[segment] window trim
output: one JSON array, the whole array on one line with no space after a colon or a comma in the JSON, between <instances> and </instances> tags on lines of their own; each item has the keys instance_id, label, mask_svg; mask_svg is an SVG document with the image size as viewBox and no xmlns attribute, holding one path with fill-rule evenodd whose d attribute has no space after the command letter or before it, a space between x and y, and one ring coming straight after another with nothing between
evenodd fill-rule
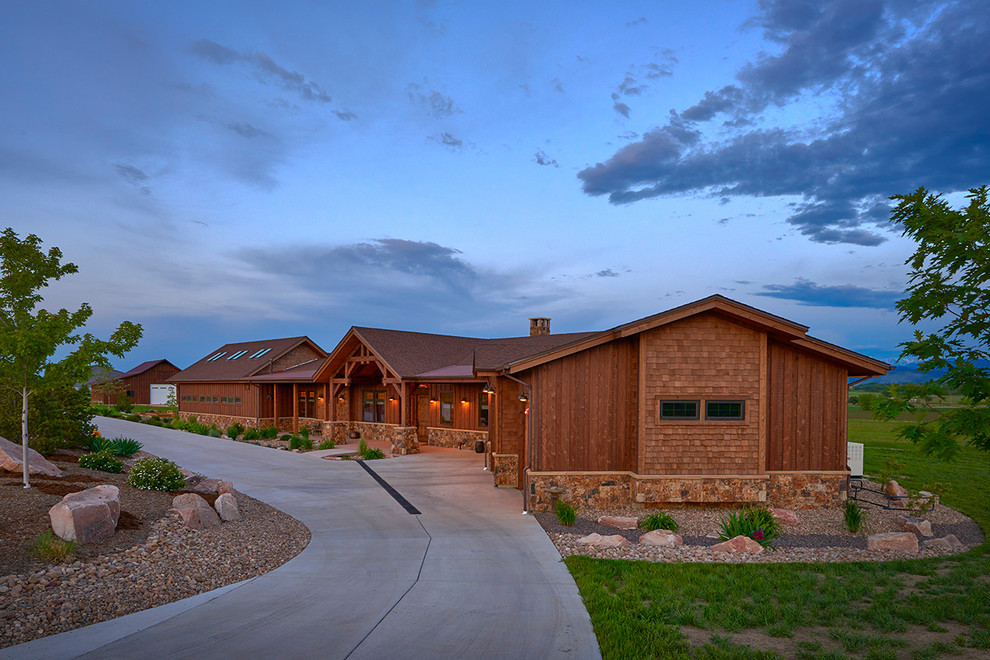
<instances>
[{"instance_id":1,"label":"window trim","mask_svg":"<svg viewBox=\"0 0 990 660\"><path fill-rule=\"evenodd\" d=\"M447 426L452 426L454 417L454 392L440 392L438 397L439 401L439 424ZM449 413L445 419L444 410L445 406L448 406ZM448 401L444 399L450 399Z\"/></svg>"},{"instance_id":2,"label":"window trim","mask_svg":"<svg viewBox=\"0 0 990 660\"><path fill-rule=\"evenodd\" d=\"M745 421L745 401L741 399L710 399L705 401L705 421ZM712 416L709 411L709 404L738 404L740 408L740 412L739 416Z\"/></svg>"},{"instance_id":3,"label":"window trim","mask_svg":"<svg viewBox=\"0 0 990 660\"><path fill-rule=\"evenodd\" d=\"M701 399L660 399L658 407L658 414L661 422L668 421L695 421L700 419ZM671 415L672 416L664 415L664 404L694 404L695 408L695 414L691 416Z\"/></svg>"},{"instance_id":4,"label":"window trim","mask_svg":"<svg viewBox=\"0 0 990 660\"><path fill-rule=\"evenodd\" d=\"M485 392L479 392L478 399L478 424L479 428L489 428L490 412L489 394Z\"/></svg>"}]
</instances>

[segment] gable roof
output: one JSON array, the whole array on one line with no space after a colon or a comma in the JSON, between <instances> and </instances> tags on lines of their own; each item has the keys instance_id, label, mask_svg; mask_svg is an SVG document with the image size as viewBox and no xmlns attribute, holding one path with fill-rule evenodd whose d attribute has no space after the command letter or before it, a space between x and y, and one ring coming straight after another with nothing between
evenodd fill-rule
<instances>
[{"instance_id":1,"label":"gable roof","mask_svg":"<svg viewBox=\"0 0 990 660\"><path fill-rule=\"evenodd\" d=\"M167 359L159 359L144 362L124 373L116 377L119 379L124 379L140 375L163 363L164 363L179 371L178 367L172 364Z\"/></svg>"},{"instance_id":2,"label":"gable roof","mask_svg":"<svg viewBox=\"0 0 990 660\"><path fill-rule=\"evenodd\" d=\"M170 378L166 382L201 382L245 380L261 374L268 374L272 363L299 346L307 344L313 348L322 359L326 356L326 352L306 336L271 339L225 344ZM296 372L294 380L311 380L312 372L307 377L301 372ZM293 365L277 374L284 375L295 370L299 365ZM309 371L315 370L311 365Z\"/></svg>"},{"instance_id":3,"label":"gable roof","mask_svg":"<svg viewBox=\"0 0 990 660\"><path fill-rule=\"evenodd\" d=\"M91 370L93 375L86 384L87 386L91 387L95 385L102 385L121 376L123 372L113 369L107 369L98 365L92 365Z\"/></svg>"},{"instance_id":4,"label":"gable roof","mask_svg":"<svg viewBox=\"0 0 990 660\"><path fill-rule=\"evenodd\" d=\"M712 313L742 325L764 331L777 340L795 345L835 362L841 363L848 368L850 376L870 376L886 374L893 367L883 362L828 343L807 335L808 327L719 295L714 295L706 298L600 332L570 344L511 361L501 366L501 370L514 373L615 340L627 337L703 313Z\"/></svg>"}]
</instances>

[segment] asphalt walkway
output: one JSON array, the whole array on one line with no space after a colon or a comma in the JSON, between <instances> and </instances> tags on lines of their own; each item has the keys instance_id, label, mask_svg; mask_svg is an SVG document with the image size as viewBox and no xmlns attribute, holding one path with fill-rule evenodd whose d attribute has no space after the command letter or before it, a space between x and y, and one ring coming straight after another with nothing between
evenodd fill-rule
<instances>
[{"instance_id":1,"label":"asphalt walkway","mask_svg":"<svg viewBox=\"0 0 990 660\"><path fill-rule=\"evenodd\" d=\"M272 505L307 524L313 539L300 555L268 574L182 601L0 651L1 658L131 658L149 655L171 658L232 657L331 658L600 658L597 642L575 584L551 542L533 518L521 514L522 496L518 491L495 489L479 455L453 449L366 463L381 479L377 480L356 462L334 461L112 419L97 418L104 437L128 436L141 440L147 450L197 472L231 481L237 490ZM382 479L400 498L396 498L380 483Z\"/></svg>"}]
</instances>

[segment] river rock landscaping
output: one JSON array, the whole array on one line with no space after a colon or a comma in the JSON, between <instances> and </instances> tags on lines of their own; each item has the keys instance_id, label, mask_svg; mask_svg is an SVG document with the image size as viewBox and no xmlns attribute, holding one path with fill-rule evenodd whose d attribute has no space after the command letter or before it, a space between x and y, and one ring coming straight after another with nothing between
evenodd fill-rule
<instances>
[{"instance_id":1,"label":"river rock landscaping","mask_svg":"<svg viewBox=\"0 0 990 660\"><path fill-rule=\"evenodd\" d=\"M64 450L49 459L61 469L63 477L31 475L32 488L24 490L20 474L0 472L0 612L0 648L103 621L185 598L268 572L297 555L309 543L309 531L301 522L259 501L235 491L233 495L241 519L200 530L189 529L172 507L176 493L137 489L127 485L128 464L120 475L81 468L77 463L82 452ZM120 513L115 534L102 543L77 545L74 559L53 565L32 555L32 543L52 526L47 512L67 494L102 484L119 488ZM199 492L212 505L219 495ZM129 464L146 455L143 451L124 463Z\"/></svg>"}]
</instances>

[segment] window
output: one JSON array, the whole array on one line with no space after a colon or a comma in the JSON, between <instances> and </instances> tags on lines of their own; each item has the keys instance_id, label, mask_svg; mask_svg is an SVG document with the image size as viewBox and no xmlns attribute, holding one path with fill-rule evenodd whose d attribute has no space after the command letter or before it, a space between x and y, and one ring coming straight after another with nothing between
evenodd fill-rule
<instances>
[{"instance_id":1,"label":"window","mask_svg":"<svg viewBox=\"0 0 990 660\"><path fill-rule=\"evenodd\" d=\"M227 353L226 351L222 351L218 353L207 359L207 362L211 362L217 360Z\"/></svg>"},{"instance_id":2,"label":"window","mask_svg":"<svg viewBox=\"0 0 990 660\"><path fill-rule=\"evenodd\" d=\"M298 417L312 418L316 417L316 402L315 390L300 390L298 394Z\"/></svg>"},{"instance_id":3,"label":"window","mask_svg":"<svg viewBox=\"0 0 990 660\"><path fill-rule=\"evenodd\" d=\"M489 423L489 401L488 394L484 392L479 393L478 406L478 427L488 427Z\"/></svg>"},{"instance_id":4,"label":"window","mask_svg":"<svg viewBox=\"0 0 990 660\"><path fill-rule=\"evenodd\" d=\"M367 390L363 392L363 421L368 422L385 422L385 391L375 391Z\"/></svg>"},{"instance_id":5,"label":"window","mask_svg":"<svg viewBox=\"0 0 990 660\"><path fill-rule=\"evenodd\" d=\"M201 403L206 403L207 401L207 397L205 396L200 396L199 401Z\"/></svg>"},{"instance_id":6,"label":"window","mask_svg":"<svg viewBox=\"0 0 990 660\"><path fill-rule=\"evenodd\" d=\"M241 403L241 397L234 397L233 403L236 405L240 405Z\"/></svg>"},{"instance_id":7,"label":"window","mask_svg":"<svg viewBox=\"0 0 990 660\"><path fill-rule=\"evenodd\" d=\"M440 392L440 423L446 425L452 425L453 421L454 394L451 392Z\"/></svg>"},{"instance_id":8,"label":"window","mask_svg":"<svg viewBox=\"0 0 990 660\"><path fill-rule=\"evenodd\" d=\"M660 420L695 420L699 419L699 400L666 400L660 402Z\"/></svg>"},{"instance_id":9,"label":"window","mask_svg":"<svg viewBox=\"0 0 990 660\"><path fill-rule=\"evenodd\" d=\"M136 397L135 396L135 391L131 390L127 390L126 393L127 397L132 398Z\"/></svg>"},{"instance_id":10,"label":"window","mask_svg":"<svg viewBox=\"0 0 990 660\"><path fill-rule=\"evenodd\" d=\"M705 416L706 420L744 420L744 401L714 401L710 400L706 401Z\"/></svg>"},{"instance_id":11,"label":"window","mask_svg":"<svg viewBox=\"0 0 990 660\"><path fill-rule=\"evenodd\" d=\"M234 360L238 358L248 352L247 350L240 350L236 352L227 357L226 360Z\"/></svg>"},{"instance_id":12,"label":"window","mask_svg":"<svg viewBox=\"0 0 990 660\"><path fill-rule=\"evenodd\" d=\"M248 359L255 359L260 357L264 355L269 352L272 348L264 348L266 349L261 349L255 352L254 354L250 355Z\"/></svg>"}]
</instances>

